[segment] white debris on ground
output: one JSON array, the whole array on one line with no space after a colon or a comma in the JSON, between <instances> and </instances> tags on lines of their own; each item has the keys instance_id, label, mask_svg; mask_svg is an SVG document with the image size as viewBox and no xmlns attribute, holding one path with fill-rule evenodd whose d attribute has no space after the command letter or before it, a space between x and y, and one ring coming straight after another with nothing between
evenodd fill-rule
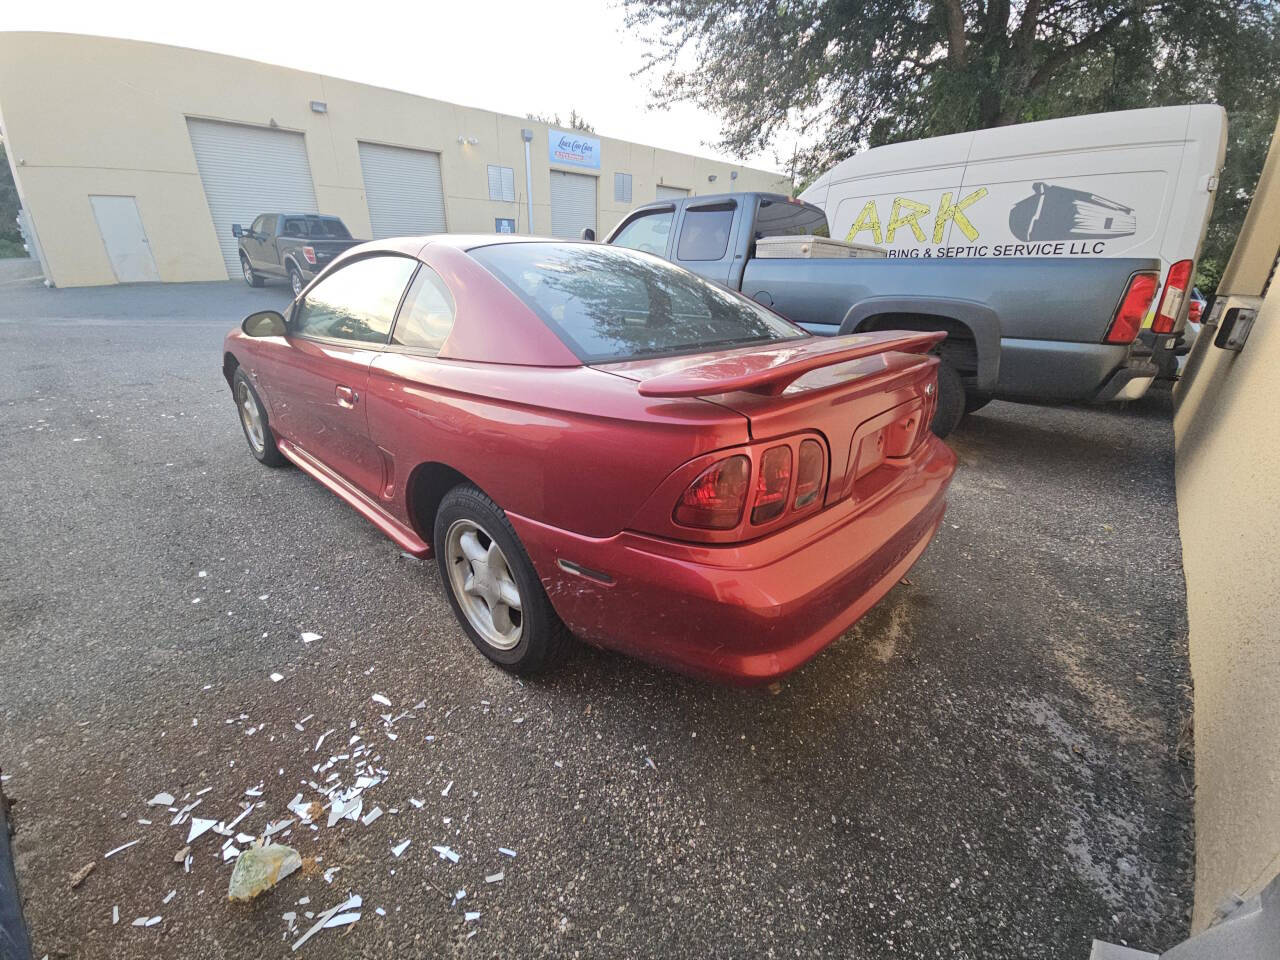
<instances>
[{"instance_id":1,"label":"white debris on ground","mask_svg":"<svg viewBox=\"0 0 1280 960\"><path fill-rule=\"evenodd\" d=\"M386 709L368 730L366 721L339 722L317 734L307 732L314 713L292 722L294 730L307 738L299 747L304 766L298 779L282 790L267 778L245 788L243 780L223 795L209 785L181 793L162 790L143 802L147 808L159 808L163 818L137 817L137 824L152 831L177 830L166 838L177 848L170 859L189 877L197 858L207 858L229 870L228 899L242 904L268 894L295 874L305 874L332 886L344 865L322 863L324 856L307 857L301 848L309 838L313 843L335 830L375 830L429 806L426 800L398 792L407 802L405 811L388 804L385 791L377 804L371 798L392 777L381 751L405 732L395 726L426 708L426 700L396 714L386 693L372 693L369 701ZM280 913L283 940L296 936L290 949L296 951L322 930L348 929L362 920L362 897L348 888L342 901L319 913L305 908L311 897L298 897L295 908ZM462 853L444 842L432 846L444 868L433 858L416 865L412 856L388 872L450 869L462 862ZM513 847L496 847L496 854L469 856L473 876L482 876L486 887L504 882L505 871L482 873L482 866L498 867L494 860L517 857ZM144 929L161 925L164 917L154 911L175 901L181 889L175 887L138 907L141 912L129 926ZM393 860L403 860L414 840L401 825L389 828L386 838ZM471 926L464 939L476 935L480 909L462 911L459 903L476 899L460 886L453 895L449 906L460 911L463 923ZM268 728L243 713L223 721L249 737ZM145 842L153 843L149 832L104 853L106 860ZM454 812L466 800L451 796L456 781L449 778L439 792ZM272 741L283 735L274 726L261 736ZM302 633L304 644L321 639L320 633ZM112 925L119 924L120 906L112 907ZM272 685L286 679L278 672L267 676ZM427 734L416 742L434 743L435 735ZM379 905L373 913L384 919L388 911ZM456 818L444 815L440 820L449 828ZM238 762L232 759L226 767L234 774ZM284 779L287 768L279 767L277 775ZM460 822L465 825L469 816L462 810Z\"/></svg>"}]
</instances>

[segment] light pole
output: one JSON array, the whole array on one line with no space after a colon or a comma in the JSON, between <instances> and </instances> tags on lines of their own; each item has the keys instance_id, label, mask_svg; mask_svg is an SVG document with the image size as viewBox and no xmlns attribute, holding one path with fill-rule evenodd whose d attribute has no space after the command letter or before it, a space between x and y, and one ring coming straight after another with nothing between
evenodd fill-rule
<instances>
[{"instance_id":1,"label":"light pole","mask_svg":"<svg viewBox=\"0 0 1280 960\"><path fill-rule=\"evenodd\" d=\"M526 175L527 226L529 234L533 234L533 211L531 181L531 167L530 144L533 138L533 131L528 128L522 128L521 133L524 144Z\"/></svg>"}]
</instances>

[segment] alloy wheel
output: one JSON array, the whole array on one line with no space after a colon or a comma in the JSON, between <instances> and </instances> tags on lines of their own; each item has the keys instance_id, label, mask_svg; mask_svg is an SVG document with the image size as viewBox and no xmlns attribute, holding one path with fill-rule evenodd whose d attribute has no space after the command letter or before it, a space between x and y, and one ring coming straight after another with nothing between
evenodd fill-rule
<instances>
[{"instance_id":1,"label":"alloy wheel","mask_svg":"<svg viewBox=\"0 0 1280 960\"><path fill-rule=\"evenodd\" d=\"M241 382L236 385L236 401L241 421L250 444L256 454L261 454L265 448L265 427L260 409L251 391L246 383Z\"/></svg>"},{"instance_id":2,"label":"alloy wheel","mask_svg":"<svg viewBox=\"0 0 1280 960\"><path fill-rule=\"evenodd\" d=\"M499 545L481 526L469 519L458 519L449 528L444 542L450 586L468 622L488 644L499 650L509 650L517 646L523 635L522 598L506 557Z\"/></svg>"}]
</instances>

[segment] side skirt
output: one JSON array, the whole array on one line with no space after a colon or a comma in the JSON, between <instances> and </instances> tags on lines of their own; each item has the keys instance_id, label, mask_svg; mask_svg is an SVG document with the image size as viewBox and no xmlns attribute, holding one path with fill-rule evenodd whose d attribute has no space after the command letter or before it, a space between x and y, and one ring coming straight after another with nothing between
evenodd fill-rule
<instances>
[{"instance_id":1,"label":"side skirt","mask_svg":"<svg viewBox=\"0 0 1280 960\"><path fill-rule=\"evenodd\" d=\"M432 548L411 529L389 514L381 507L343 478L306 452L283 438L277 437L277 446L280 452L299 468L317 480L358 512L403 550L419 558L426 558L432 555Z\"/></svg>"}]
</instances>

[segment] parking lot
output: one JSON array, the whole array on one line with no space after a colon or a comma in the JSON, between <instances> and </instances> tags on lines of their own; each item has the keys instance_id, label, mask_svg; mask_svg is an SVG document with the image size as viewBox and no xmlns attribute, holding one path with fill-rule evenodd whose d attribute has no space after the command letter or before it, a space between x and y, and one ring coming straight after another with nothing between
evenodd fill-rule
<instances>
[{"instance_id":1,"label":"parking lot","mask_svg":"<svg viewBox=\"0 0 1280 960\"><path fill-rule=\"evenodd\" d=\"M304 917L361 894L364 913L353 926L321 931L297 951L300 956L789 956L1083 958L1093 937L1163 950L1185 936L1192 878L1190 709L1168 395L1108 408L1040 408L994 403L967 420L950 440L960 458L946 523L921 562L860 625L773 691L716 687L585 647L555 673L521 682L489 666L457 627L432 566L411 560L301 471L264 469L249 456L220 369L221 337L250 310L283 304L287 290L231 283L53 290L25 281L0 287L0 526L0 760L18 829L14 850L37 957L279 957L311 922ZM259 833L353 735L373 745L387 777L364 798L387 811L375 822L292 829L305 868L250 905L228 903L222 836L196 839L189 874L175 861L188 829L145 801L162 791L203 801L193 816L232 819L258 783L263 803L239 828ZM70 877L91 861L97 868L73 891Z\"/></svg>"}]
</instances>

